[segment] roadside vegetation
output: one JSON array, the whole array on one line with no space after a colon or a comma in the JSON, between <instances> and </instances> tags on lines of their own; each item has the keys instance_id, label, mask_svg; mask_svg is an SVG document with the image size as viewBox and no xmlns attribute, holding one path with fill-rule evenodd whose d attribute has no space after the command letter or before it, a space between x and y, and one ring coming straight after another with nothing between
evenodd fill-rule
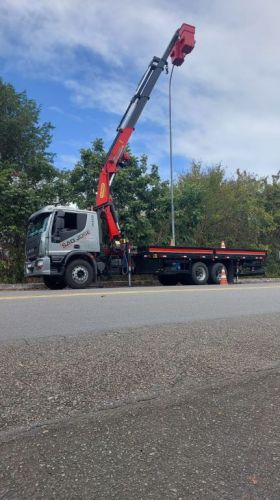
<instances>
[{"instance_id":1,"label":"roadside vegetation","mask_svg":"<svg viewBox=\"0 0 280 500\"><path fill-rule=\"evenodd\" d=\"M54 155L49 152L52 136L52 124L40 122L40 108L35 101L28 98L25 92L18 94L12 86L0 80L0 282L19 282L23 280L24 246L26 227L29 216L41 207L59 200L63 204L74 202L82 209L94 206L99 172L106 154L102 140L98 138L93 141L91 147L81 150L79 162L69 171L61 171L55 167ZM228 177L227 172L219 164L205 168L199 163L193 162L192 166L175 181L174 190L176 245L207 246L219 246L222 239L230 247L268 249L269 253L267 276L280 276L280 171L270 178L261 178L240 168L233 177ZM120 226L125 229L125 235L136 245L149 243L169 244L171 235L169 183L160 178L158 165L149 165L146 155L136 158L130 150L131 158L127 167L120 170L112 187L114 201L119 214Z\"/></svg>"}]
</instances>

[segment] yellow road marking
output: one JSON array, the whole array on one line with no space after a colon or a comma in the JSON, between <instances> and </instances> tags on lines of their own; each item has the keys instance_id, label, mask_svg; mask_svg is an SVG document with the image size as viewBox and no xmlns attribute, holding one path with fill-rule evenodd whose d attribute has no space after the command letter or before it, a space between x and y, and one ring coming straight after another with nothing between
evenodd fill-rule
<instances>
[{"instance_id":1,"label":"yellow road marking","mask_svg":"<svg viewBox=\"0 0 280 500\"><path fill-rule=\"evenodd\" d=\"M167 293L187 293L216 292L237 291L254 290L279 289L280 285L273 285L271 286L244 286L240 287L234 286L222 286L202 288L203 287L191 288L157 289L157 288L142 290L130 290L106 291L82 292L84 291L69 293L55 293L31 295L13 296L0 296L0 301L15 300L23 300L45 298L55 299L58 298L87 297L104 297L118 295L131 295Z\"/></svg>"}]
</instances>

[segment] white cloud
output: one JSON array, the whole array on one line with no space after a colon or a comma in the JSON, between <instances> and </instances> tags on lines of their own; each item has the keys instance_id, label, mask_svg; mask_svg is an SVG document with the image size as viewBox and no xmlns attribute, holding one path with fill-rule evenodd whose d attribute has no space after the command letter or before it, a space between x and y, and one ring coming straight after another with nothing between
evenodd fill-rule
<instances>
[{"instance_id":1,"label":"white cloud","mask_svg":"<svg viewBox=\"0 0 280 500\"><path fill-rule=\"evenodd\" d=\"M80 106L86 108L96 108L107 112L116 114L119 116L123 113L125 108L127 105L127 97L129 94L129 89L126 81L121 82L114 79L107 79L103 77L97 77L91 81L91 84L87 83L81 83L76 80L65 80L65 86L73 92L73 100Z\"/></svg>"},{"instance_id":2,"label":"white cloud","mask_svg":"<svg viewBox=\"0 0 280 500\"><path fill-rule=\"evenodd\" d=\"M79 116L72 113L70 113L67 111L58 106L53 105L48 107L48 109L53 112L75 121L82 122L82 118Z\"/></svg>"},{"instance_id":3,"label":"white cloud","mask_svg":"<svg viewBox=\"0 0 280 500\"><path fill-rule=\"evenodd\" d=\"M179 0L175 3L165 0L142 0L141 5L134 0L82 0L48 0L2 0L0 11L2 30L0 37L0 56L9 59L9 65L25 70L44 73L44 78L58 78L70 90L76 103L84 107L94 107L121 116L136 86L138 77L145 69L153 55L161 55L176 28L184 21L197 27L197 45L182 67L175 71L173 88L173 122L174 152L210 163L222 162L231 171L242 168L264 175L279 171L280 99L279 87L280 75L279 48L280 42L279 18L280 6L278 0L236 0L232 3L221 0ZM167 123L167 80L162 78L141 119L141 123L150 122L166 127ZM157 131L146 138L140 133L144 151L156 158L156 154L168 154L168 140L157 143L150 138L158 136ZM82 60L79 49L85 50L90 60Z\"/></svg>"},{"instance_id":4,"label":"white cloud","mask_svg":"<svg viewBox=\"0 0 280 500\"><path fill-rule=\"evenodd\" d=\"M59 166L61 169L65 169L67 170L72 169L79 160L79 159L78 155L70 154L59 154L57 158Z\"/></svg>"}]
</instances>

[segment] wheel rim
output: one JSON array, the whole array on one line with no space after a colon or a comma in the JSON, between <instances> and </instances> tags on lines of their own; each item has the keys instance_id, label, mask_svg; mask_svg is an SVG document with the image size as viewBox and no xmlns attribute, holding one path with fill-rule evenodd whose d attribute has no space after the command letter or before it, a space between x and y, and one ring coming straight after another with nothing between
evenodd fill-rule
<instances>
[{"instance_id":1,"label":"wheel rim","mask_svg":"<svg viewBox=\"0 0 280 500\"><path fill-rule=\"evenodd\" d=\"M216 272L215 275L216 273L216 277L219 281L221 280L222 270L225 269L222 265L219 269L218 268Z\"/></svg>"},{"instance_id":2,"label":"wheel rim","mask_svg":"<svg viewBox=\"0 0 280 500\"><path fill-rule=\"evenodd\" d=\"M72 273L72 277L75 282L81 284L85 283L87 280L89 275L88 271L85 267L81 266L77 266L73 268Z\"/></svg>"},{"instance_id":3,"label":"wheel rim","mask_svg":"<svg viewBox=\"0 0 280 500\"><path fill-rule=\"evenodd\" d=\"M220 280L221 275L221 271L219 268L215 273L215 275L216 279Z\"/></svg>"},{"instance_id":4,"label":"wheel rim","mask_svg":"<svg viewBox=\"0 0 280 500\"><path fill-rule=\"evenodd\" d=\"M206 272L204 268L202 267L198 267L195 272L195 277L196 277L198 281L204 281L206 278Z\"/></svg>"}]
</instances>

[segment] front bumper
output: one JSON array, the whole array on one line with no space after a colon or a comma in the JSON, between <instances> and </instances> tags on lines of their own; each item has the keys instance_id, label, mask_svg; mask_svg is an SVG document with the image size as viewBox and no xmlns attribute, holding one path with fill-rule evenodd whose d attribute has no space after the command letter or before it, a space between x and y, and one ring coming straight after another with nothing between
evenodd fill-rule
<instances>
[{"instance_id":1,"label":"front bumper","mask_svg":"<svg viewBox=\"0 0 280 500\"><path fill-rule=\"evenodd\" d=\"M36 260L32 261L26 261L25 264L25 271L24 273L25 277L39 276L46 275L51 275L50 257L46 256L45 257L37 258Z\"/></svg>"}]
</instances>

